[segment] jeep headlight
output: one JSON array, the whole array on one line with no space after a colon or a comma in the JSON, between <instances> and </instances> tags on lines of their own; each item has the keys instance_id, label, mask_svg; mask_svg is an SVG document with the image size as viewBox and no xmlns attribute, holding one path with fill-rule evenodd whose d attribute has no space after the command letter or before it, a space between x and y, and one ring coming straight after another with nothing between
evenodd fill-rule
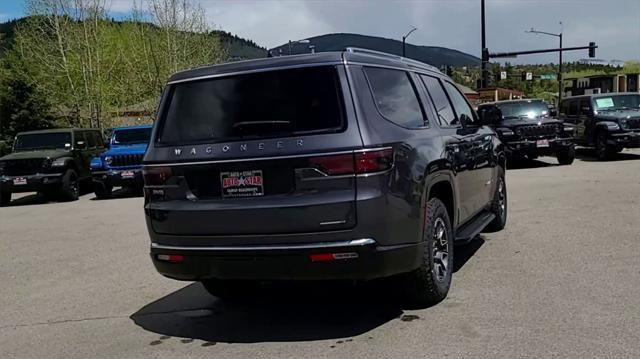
<instances>
[{"instance_id":1,"label":"jeep headlight","mask_svg":"<svg viewBox=\"0 0 640 359\"><path fill-rule=\"evenodd\" d=\"M104 159L105 163L108 163L106 164L111 165L113 161L113 157L109 156L106 156Z\"/></svg>"},{"instance_id":2,"label":"jeep headlight","mask_svg":"<svg viewBox=\"0 0 640 359\"><path fill-rule=\"evenodd\" d=\"M101 159L99 158L101 157L93 157L90 163L90 169L94 170L103 168L103 164Z\"/></svg>"},{"instance_id":3,"label":"jeep headlight","mask_svg":"<svg viewBox=\"0 0 640 359\"><path fill-rule=\"evenodd\" d=\"M619 124L620 128L625 129L627 129L628 125L628 123L627 119L620 119Z\"/></svg>"},{"instance_id":4,"label":"jeep headlight","mask_svg":"<svg viewBox=\"0 0 640 359\"><path fill-rule=\"evenodd\" d=\"M51 167L63 167L65 164L65 160L64 158L60 158L55 160L51 163Z\"/></svg>"},{"instance_id":5,"label":"jeep headlight","mask_svg":"<svg viewBox=\"0 0 640 359\"><path fill-rule=\"evenodd\" d=\"M42 163L42 167L43 169L47 169L51 167L52 163L52 160L49 158L45 158Z\"/></svg>"}]
</instances>

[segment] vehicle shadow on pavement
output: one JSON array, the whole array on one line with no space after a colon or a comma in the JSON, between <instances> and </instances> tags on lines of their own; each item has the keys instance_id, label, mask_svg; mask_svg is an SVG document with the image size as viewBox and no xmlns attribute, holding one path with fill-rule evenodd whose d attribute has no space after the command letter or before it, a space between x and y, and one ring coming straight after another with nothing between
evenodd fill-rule
<instances>
[{"instance_id":1,"label":"vehicle shadow on pavement","mask_svg":"<svg viewBox=\"0 0 640 359\"><path fill-rule=\"evenodd\" d=\"M530 169L536 168L551 167L558 166L558 163L550 163L538 160L518 159L520 160L509 160L507 163L507 170Z\"/></svg>"},{"instance_id":2,"label":"vehicle shadow on pavement","mask_svg":"<svg viewBox=\"0 0 640 359\"><path fill-rule=\"evenodd\" d=\"M459 271L475 254L485 243L486 241L482 235L478 235L468 243L461 245L455 247L454 254L454 261L453 272L455 273Z\"/></svg>"},{"instance_id":3,"label":"vehicle shadow on pavement","mask_svg":"<svg viewBox=\"0 0 640 359\"><path fill-rule=\"evenodd\" d=\"M123 187L113 191L112 194L111 198L101 199L96 198L98 197L93 196L90 200L95 201L101 201L117 199L131 198L138 197L142 197L142 192L132 188L130 188Z\"/></svg>"},{"instance_id":4,"label":"vehicle shadow on pavement","mask_svg":"<svg viewBox=\"0 0 640 359\"><path fill-rule=\"evenodd\" d=\"M576 151L576 158L586 162L600 162L597 157L595 149L589 148L577 148ZM623 161L634 160L640 160L640 155L633 153L629 153L623 151L612 156L610 160L604 161L607 162Z\"/></svg>"},{"instance_id":5,"label":"vehicle shadow on pavement","mask_svg":"<svg viewBox=\"0 0 640 359\"><path fill-rule=\"evenodd\" d=\"M388 291L376 291L368 285L354 286L347 284L309 284L278 287L278 292L260 293L260 298L239 302L221 300L209 295L200 283L194 283L143 307L130 317L136 324L146 330L167 336L200 339L208 342L243 343L276 342L321 340L353 337L367 332L401 316L403 312L400 303L387 297Z\"/></svg>"},{"instance_id":6,"label":"vehicle shadow on pavement","mask_svg":"<svg viewBox=\"0 0 640 359\"><path fill-rule=\"evenodd\" d=\"M314 282L275 284L258 292L257 296L241 301L226 301L211 296L200 283L194 283L146 305L130 316L134 323L146 330L165 336L197 339L212 343L245 343L301 341L349 338L366 333L395 319L410 321L412 316L403 316L404 309L408 309L398 296L392 280L378 280L356 285L344 282ZM455 248L454 273L463 267L485 242L483 236L478 236L470 242Z\"/></svg>"},{"instance_id":7,"label":"vehicle shadow on pavement","mask_svg":"<svg viewBox=\"0 0 640 359\"><path fill-rule=\"evenodd\" d=\"M55 203L60 202L53 198L49 198L42 194L38 193L34 193L32 194L13 199L10 203L8 207L17 206L39 205L51 203ZM86 184L81 184L80 189L80 197L88 194L89 193L93 193L92 187ZM17 193L13 195L18 195Z\"/></svg>"}]
</instances>

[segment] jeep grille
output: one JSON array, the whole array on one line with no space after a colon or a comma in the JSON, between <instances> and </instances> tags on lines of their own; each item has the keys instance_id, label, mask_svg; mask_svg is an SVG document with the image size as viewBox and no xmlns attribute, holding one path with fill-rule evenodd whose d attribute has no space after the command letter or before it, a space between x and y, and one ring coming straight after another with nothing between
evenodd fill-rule
<instances>
[{"instance_id":1,"label":"jeep grille","mask_svg":"<svg viewBox=\"0 0 640 359\"><path fill-rule=\"evenodd\" d=\"M558 124L544 124L540 125L527 125L516 128L516 134L524 138L537 138L555 136L557 132L558 128Z\"/></svg>"},{"instance_id":2,"label":"jeep grille","mask_svg":"<svg viewBox=\"0 0 640 359\"><path fill-rule=\"evenodd\" d=\"M640 118L633 118L631 119L627 119L627 123L626 128L631 129L640 129Z\"/></svg>"},{"instance_id":3,"label":"jeep grille","mask_svg":"<svg viewBox=\"0 0 640 359\"><path fill-rule=\"evenodd\" d=\"M24 175L28 175L37 173L42 172L44 159L42 158L37 158L35 159L29 159L9 160L5 161L4 169L3 174L11 176Z\"/></svg>"},{"instance_id":4,"label":"jeep grille","mask_svg":"<svg viewBox=\"0 0 640 359\"><path fill-rule=\"evenodd\" d=\"M126 155L119 155L113 156L112 160L111 167L122 167L137 166L142 164L143 154L128 154Z\"/></svg>"}]
</instances>

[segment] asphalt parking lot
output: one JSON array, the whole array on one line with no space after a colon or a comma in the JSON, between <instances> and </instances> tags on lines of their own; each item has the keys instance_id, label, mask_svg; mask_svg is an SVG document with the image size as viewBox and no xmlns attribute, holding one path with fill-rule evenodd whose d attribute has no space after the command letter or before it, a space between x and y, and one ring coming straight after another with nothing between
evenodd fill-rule
<instances>
[{"instance_id":1,"label":"asphalt parking lot","mask_svg":"<svg viewBox=\"0 0 640 359\"><path fill-rule=\"evenodd\" d=\"M581 150L574 165L561 167L550 157L508 170L509 218L505 231L481 235L468 245L457 249L452 291L444 302L430 308L410 311L404 308L374 285L356 289L344 285L281 289L284 293L251 303L226 303L208 295L199 284L173 281L157 275L148 257L148 244L141 199L120 191L118 199L97 201L91 193L72 203L46 203L35 195L19 196L10 207L0 208L0 356L4 358L171 357L262 358L366 357L370 358L413 357L587 358L593 357L640 358L640 151L625 151L617 161L597 163L588 151Z\"/></svg>"}]
</instances>

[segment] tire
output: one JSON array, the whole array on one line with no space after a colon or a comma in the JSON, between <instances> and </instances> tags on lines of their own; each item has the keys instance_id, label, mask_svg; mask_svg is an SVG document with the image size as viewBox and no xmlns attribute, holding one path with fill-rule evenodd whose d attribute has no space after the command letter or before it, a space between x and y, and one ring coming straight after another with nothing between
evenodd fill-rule
<instances>
[{"instance_id":1,"label":"tire","mask_svg":"<svg viewBox=\"0 0 640 359\"><path fill-rule=\"evenodd\" d=\"M449 216L445 206L438 198L432 198L427 204L426 210L427 216L424 236L424 248L422 264L418 269L398 277L400 286L399 290L407 304L413 307L421 307L430 306L438 303L446 297L451 285L453 266L454 239Z\"/></svg>"},{"instance_id":2,"label":"tire","mask_svg":"<svg viewBox=\"0 0 640 359\"><path fill-rule=\"evenodd\" d=\"M225 280L209 279L201 281L201 282L206 291L211 295L225 300L244 301L255 299L258 286L256 282L245 280Z\"/></svg>"},{"instance_id":3,"label":"tire","mask_svg":"<svg viewBox=\"0 0 640 359\"><path fill-rule=\"evenodd\" d=\"M508 209L507 192L504 169L499 166L498 182L491 206L491 210L496 216L492 222L490 222L486 229L490 232L496 232L502 230L506 226Z\"/></svg>"},{"instance_id":4,"label":"tire","mask_svg":"<svg viewBox=\"0 0 640 359\"><path fill-rule=\"evenodd\" d=\"M8 206L10 204L11 200L12 193L11 192L3 191L1 192L0 193L0 207Z\"/></svg>"},{"instance_id":5,"label":"tire","mask_svg":"<svg viewBox=\"0 0 640 359\"><path fill-rule=\"evenodd\" d=\"M112 197L113 187L113 186L106 184L94 183L94 192L97 199L108 199Z\"/></svg>"},{"instance_id":6,"label":"tire","mask_svg":"<svg viewBox=\"0 0 640 359\"><path fill-rule=\"evenodd\" d=\"M62 185L60 191L60 199L64 201L74 201L78 199L79 195L80 187L80 183L76 171L72 169L68 169L63 176L62 181Z\"/></svg>"},{"instance_id":7,"label":"tire","mask_svg":"<svg viewBox=\"0 0 640 359\"><path fill-rule=\"evenodd\" d=\"M599 161L604 161L612 159L614 153L613 149L609 148L607 145L607 132L600 130L596 135L596 150L597 156Z\"/></svg>"},{"instance_id":8,"label":"tire","mask_svg":"<svg viewBox=\"0 0 640 359\"><path fill-rule=\"evenodd\" d=\"M569 165L573 163L575 158L575 145L570 145L572 146L565 147L557 151L556 155L557 157L558 163L561 165Z\"/></svg>"}]
</instances>

